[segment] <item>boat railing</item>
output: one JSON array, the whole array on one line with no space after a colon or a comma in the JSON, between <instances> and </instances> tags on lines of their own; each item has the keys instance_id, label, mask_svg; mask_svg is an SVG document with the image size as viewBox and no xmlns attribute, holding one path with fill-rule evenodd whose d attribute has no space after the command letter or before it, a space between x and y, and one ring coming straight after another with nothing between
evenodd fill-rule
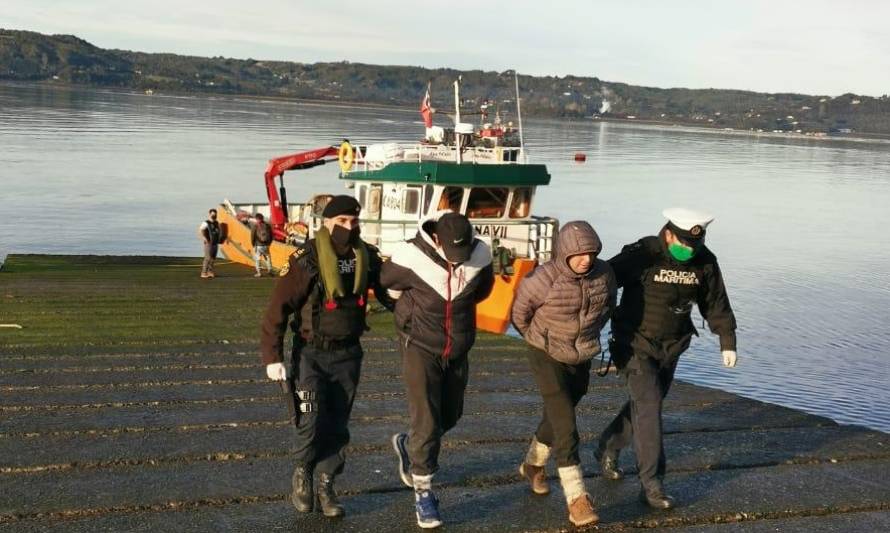
<instances>
[{"instance_id":1,"label":"boat railing","mask_svg":"<svg viewBox=\"0 0 890 533\"><path fill-rule=\"evenodd\" d=\"M378 170L391 163L398 162L456 162L457 147L453 145L418 143L387 143L378 145L370 145L363 156L360 150L355 152L355 160L352 167L345 175L354 172L365 172ZM464 148L461 152L461 161L465 163L488 164L513 164L526 163L524 148L517 146L505 146L485 147L475 146Z\"/></svg>"},{"instance_id":2,"label":"boat railing","mask_svg":"<svg viewBox=\"0 0 890 533\"><path fill-rule=\"evenodd\" d=\"M517 220L485 219L470 218L470 222L476 227L497 226L524 226L529 229L523 237L508 236L500 237L492 237L482 234L482 238L489 238L494 249L502 248L517 256L530 258L542 262L550 261L553 251L553 243L558 231L559 223L556 218L532 216L528 219ZM362 239L384 251L394 245L414 237L417 231L418 222L414 220L392 220L359 218L362 228ZM322 217L313 213L311 217L311 235L322 226Z\"/></svg>"}]
</instances>

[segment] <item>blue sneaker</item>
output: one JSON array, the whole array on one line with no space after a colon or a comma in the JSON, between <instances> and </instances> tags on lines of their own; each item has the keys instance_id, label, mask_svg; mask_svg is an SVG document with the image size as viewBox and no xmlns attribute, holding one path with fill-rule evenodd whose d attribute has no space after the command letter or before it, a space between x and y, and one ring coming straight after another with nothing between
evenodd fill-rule
<instances>
[{"instance_id":1,"label":"blue sneaker","mask_svg":"<svg viewBox=\"0 0 890 533\"><path fill-rule=\"evenodd\" d=\"M408 436L404 433L394 434L391 440L394 449L399 459L399 474L402 481L408 488L413 488L413 480L410 471L410 461L407 450L407 442Z\"/></svg>"},{"instance_id":2,"label":"blue sneaker","mask_svg":"<svg viewBox=\"0 0 890 533\"><path fill-rule=\"evenodd\" d=\"M415 491L415 503L417 523L420 528L429 529L440 527L443 523L440 516L438 506L439 502L432 490Z\"/></svg>"}]
</instances>

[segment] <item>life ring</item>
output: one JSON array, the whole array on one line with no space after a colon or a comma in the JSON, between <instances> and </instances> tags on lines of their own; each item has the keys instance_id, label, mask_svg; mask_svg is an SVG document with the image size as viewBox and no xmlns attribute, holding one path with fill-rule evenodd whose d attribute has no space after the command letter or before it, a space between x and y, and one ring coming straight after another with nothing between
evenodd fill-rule
<instances>
[{"instance_id":1,"label":"life ring","mask_svg":"<svg viewBox=\"0 0 890 533\"><path fill-rule=\"evenodd\" d=\"M348 172L352 167L354 163L355 154L354 150L348 141L343 141L340 146L338 154L338 159L341 172Z\"/></svg>"}]
</instances>

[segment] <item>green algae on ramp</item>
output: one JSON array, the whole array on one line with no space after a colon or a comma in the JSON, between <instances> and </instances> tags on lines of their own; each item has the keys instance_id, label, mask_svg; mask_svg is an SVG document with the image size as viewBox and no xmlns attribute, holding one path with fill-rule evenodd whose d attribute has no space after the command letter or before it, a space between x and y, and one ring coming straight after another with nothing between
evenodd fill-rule
<instances>
[{"instance_id":1,"label":"green algae on ramp","mask_svg":"<svg viewBox=\"0 0 890 533\"><path fill-rule=\"evenodd\" d=\"M216 279L206 280L199 278L201 262L199 258L148 257L138 256L85 256L9 255L0 273L0 323L22 324L22 329L0 329L0 351L30 352L40 350L51 352L63 348L68 353L97 346L148 346L174 343L179 345L230 342L258 342L260 321L274 283L274 278L254 278L252 270L240 265L218 262ZM393 330L391 316L385 312L371 316L369 322L376 336L390 336Z\"/></svg>"}]
</instances>

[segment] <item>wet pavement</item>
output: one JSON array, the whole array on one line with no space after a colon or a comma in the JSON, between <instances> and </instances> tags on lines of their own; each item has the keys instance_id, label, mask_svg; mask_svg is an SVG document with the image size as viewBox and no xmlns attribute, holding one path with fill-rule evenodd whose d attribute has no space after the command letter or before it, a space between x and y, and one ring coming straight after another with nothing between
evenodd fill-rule
<instances>
[{"instance_id":1,"label":"wet pavement","mask_svg":"<svg viewBox=\"0 0 890 533\"><path fill-rule=\"evenodd\" d=\"M296 513L287 501L292 467L288 452L290 433L278 386L266 381L253 344L195 344L81 348L48 352L0 349L0 401L0 531L415 531L412 494L399 482L388 438L408 423L395 343L375 336L365 341L366 357L351 426L352 440L346 472L337 481L348 516L339 520ZM672 512L652 512L638 502L632 451L620 458L629 476L618 483L600 479L590 443L624 402L625 394L618 377L592 378L591 391L578 408L587 482L596 499L602 530L670 527L685 531L890 531L890 435L852 426L840 426L827 419L701 387L677 382L666 401L665 423L668 464L667 486L679 503ZM549 469L553 491L548 497L532 496L515 471L537 422L541 403L526 364L524 344L511 339L485 336L471 355L471 377L463 420L445 438L438 481L446 531L571 531L553 465Z\"/></svg>"}]
</instances>

